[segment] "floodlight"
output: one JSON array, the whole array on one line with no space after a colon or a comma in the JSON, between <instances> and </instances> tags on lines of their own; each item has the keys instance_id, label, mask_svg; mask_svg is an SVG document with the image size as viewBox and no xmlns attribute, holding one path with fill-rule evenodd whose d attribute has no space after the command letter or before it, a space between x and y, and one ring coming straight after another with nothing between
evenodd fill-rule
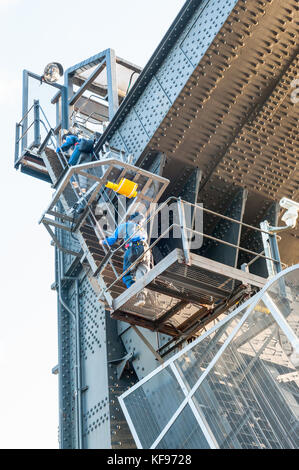
<instances>
[{"instance_id":1,"label":"floodlight","mask_svg":"<svg viewBox=\"0 0 299 470\"><path fill-rule=\"evenodd\" d=\"M42 77L44 81L50 84L53 83L57 82L59 79L63 74L63 68L61 64L56 62L52 62L52 63L47 64L44 70L44 73Z\"/></svg>"},{"instance_id":2,"label":"floodlight","mask_svg":"<svg viewBox=\"0 0 299 470\"><path fill-rule=\"evenodd\" d=\"M285 231L283 230L293 229L297 226L296 225L299 213L299 203L291 200L285 197L283 197L280 201L279 203L282 208L287 209L285 213L283 215L281 219L287 225L280 227L269 227L269 231L272 232Z\"/></svg>"},{"instance_id":3,"label":"floodlight","mask_svg":"<svg viewBox=\"0 0 299 470\"><path fill-rule=\"evenodd\" d=\"M287 210L283 216L282 219L286 224L287 226L291 228L295 228L296 226L296 222L298 217L299 207L299 203L296 202L284 197L280 201L280 206L286 209L288 209Z\"/></svg>"}]
</instances>

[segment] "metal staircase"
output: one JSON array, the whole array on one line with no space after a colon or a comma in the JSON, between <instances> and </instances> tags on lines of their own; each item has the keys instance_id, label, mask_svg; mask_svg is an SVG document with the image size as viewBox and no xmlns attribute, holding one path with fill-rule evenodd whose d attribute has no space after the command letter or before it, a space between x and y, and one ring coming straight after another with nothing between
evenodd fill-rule
<instances>
[{"instance_id":1,"label":"metal staircase","mask_svg":"<svg viewBox=\"0 0 299 470\"><path fill-rule=\"evenodd\" d=\"M68 163L68 156L61 151L57 153L58 139L38 101L28 110L33 112L33 122L28 126L28 115L25 119L28 129L34 127L34 139L32 144L24 148L20 156L16 147L16 166L20 165L47 177L55 190L52 200L40 220L48 231L57 247L82 263L97 294L113 318L172 336L175 341L191 337L208 323L232 306L262 288L265 282L264 278L236 267L239 251L276 266L280 262L266 252L258 253L242 248L228 239L215 237L206 221L212 220L215 225L234 224L240 240L242 228L252 230L268 239L269 235L266 231L259 229L174 197L170 197L157 209L155 205L160 201L170 181L160 175L160 168L156 168L158 175L128 163L130 158L121 151L106 144L92 162L71 167ZM151 271L127 290L123 283L123 244L112 250L102 247L99 242L110 234L101 225L101 215L97 214L97 209L107 202L115 212L109 216L118 224L125 219L126 213L141 205L147 216L147 225L150 232L154 226L160 228L155 237L151 237L150 249L153 255L155 265ZM138 196L129 200L105 186L109 183L118 183L124 178L138 184ZM220 262L209 256L209 246L228 247L235 255L235 266L227 265L225 259ZM63 246L57 231L67 231L77 241L78 251ZM178 220L171 220L165 231L161 226L164 208L175 206ZM147 302L143 307L135 307L136 297L145 287L148 291ZM201 219L204 213L208 233L194 226L195 218ZM202 249L192 250L190 243L192 237L202 238ZM79 182L83 176L88 182L88 190L83 199ZM83 213L76 216L73 208L81 202L85 205ZM42 143L40 135L40 122L46 134ZM186 220L185 212L193 213L191 222ZM16 140L24 142L24 133ZM85 137L92 138L89 130ZM168 250L164 251L166 238ZM22 121L16 127L22 129ZM122 214L117 213L120 207Z\"/></svg>"},{"instance_id":2,"label":"metal staircase","mask_svg":"<svg viewBox=\"0 0 299 470\"><path fill-rule=\"evenodd\" d=\"M283 2L188 0L143 70L116 56L113 50L107 49L68 68L61 83L46 84L40 75L23 70L22 120L16 126L15 166L23 172L51 183L54 194L40 221L50 234L55 245L55 287L58 295L58 349L60 444L62 448L131 447L132 439L119 406L118 396L129 425L133 422L140 447L169 448L207 447L196 432L203 429L211 437L209 427L217 429L217 437L208 440L212 447L282 447L286 441L280 437L281 422L293 434L297 422L283 403L294 400L298 391L293 385L294 370L281 363L279 347L289 358L293 353L289 340L298 332L297 315L289 298L292 291L297 296L298 274L287 281L286 295L280 295L280 284L270 300L266 294L261 304L249 312L255 299L265 293L265 284L284 267L298 262L298 228L277 236L268 229L279 225L280 210L277 203L281 196L298 200L296 148L297 124L294 96L298 66L298 46L295 40L298 28L298 8L295 0ZM122 222L129 210L142 203L146 208L149 249L153 256L153 267L127 290L123 282L123 243L112 249L104 248L98 241L111 234L112 228L102 224L104 204L109 201L113 215L121 205L120 197L111 189L125 177L138 184L138 197L131 200L116 222ZM63 131L74 126L89 139L96 135L94 162L69 168L67 156L55 152ZM50 126L37 100L30 109L32 79L56 93L44 106L47 111L54 105ZM84 211L76 216L72 208L84 200L80 194L80 177L89 180ZM182 382L188 376L192 381L197 370L201 383L193 398ZM172 416L169 411L181 390L186 406ZM278 417L276 442L265 437L275 419L273 409ZM176 216L169 217L167 227L163 226L163 209L176 209ZM136 297L144 289L147 294L145 305L136 307ZM278 396L276 374L287 389ZM297 322L292 336L285 323ZM194 237L203 242L194 248L192 241ZM151 423L156 434L150 443ZM179 379L170 394L170 382ZM164 431L160 423L169 414ZM160 206L151 208L152 202L159 202ZM281 330L272 331L275 322ZM275 368L271 383L268 375ZM158 362L164 366L155 372Z\"/></svg>"},{"instance_id":3,"label":"metal staircase","mask_svg":"<svg viewBox=\"0 0 299 470\"><path fill-rule=\"evenodd\" d=\"M240 248L241 230L253 231L254 236L269 239L267 231L250 226L232 216L228 217L171 196L173 189L167 190L168 197L158 209L152 205L160 201L169 183L168 179L162 176L162 169L158 166L152 172L130 164L131 156L111 146L106 142L90 163L69 167L67 154L56 151L62 121L52 128L39 102L35 100L16 127L15 166L23 171L50 182L55 190L52 200L40 220L48 231L57 247L82 263L97 294L113 318L167 334L178 340L191 337L219 314L264 286L265 278L249 272L249 265L257 261L265 261L276 268L281 262L267 250L261 252ZM110 234L101 225L97 212L98 207L109 202L113 208L125 207L116 224L124 220L127 212L140 204L145 208L149 231L153 225L159 227L158 233L150 241L150 249L153 254L154 266L147 275L128 289L123 285L123 244L112 250L102 247L98 242ZM78 102L71 115L72 122L86 138L93 138L92 130L85 128L86 121L93 119L102 124L105 116L98 117L99 108L90 108L92 94L83 105ZM105 185L119 183L124 177L138 185L138 196L131 200L121 201L121 197ZM174 204L178 217L163 230L160 222L163 210ZM76 240L78 249L64 246L59 235L60 230L66 231ZM140 308L135 307L136 297L145 287L149 293L146 305ZM192 237L202 238L203 246L195 250L189 245ZM88 191L83 199L79 182L83 176L88 182ZM194 219L204 217L206 233L200 228L194 226ZM243 270L237 265L239 252L244 256L248 265ZM81 202L84 206L84 212L76 217L73 208ZM79 122L75 121L84 108L86 116ZM192 213L193 222L187 221L185 215L188 211ZM222 235L230 226L234 235ZM27 146L28 138L33 132L33 142ZM61 89L53 103L61 99ZM225 249L229 256L219 256ZM218 255L213 256L216 246ZM89 78L84 86L90 85ZM21 154L19 148L20 141L22 145ZM232 256L233 264L229 261Z\"/></svg>"}]
</instances>

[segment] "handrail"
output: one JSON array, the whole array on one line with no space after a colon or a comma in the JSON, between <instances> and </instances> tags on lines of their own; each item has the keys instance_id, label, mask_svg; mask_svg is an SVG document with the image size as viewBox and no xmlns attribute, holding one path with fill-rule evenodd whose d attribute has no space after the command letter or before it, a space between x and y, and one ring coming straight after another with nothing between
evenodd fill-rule
<instances>
[{"instance_id":1,"label":"handrail","mask_svg":"<svg viewBox=\"0 0 299 470\"><path fill-rule=\"evenodd\" d=\"M33 109L35 105L33 104L22 118L22 119L16 124L20 126L24 119L28 116L29 112Z\"/></svg>"},{"instance_id":2,"label":"handrail","mask_svg":"<svg viewBox=\"0 0 299 470\"><path fill-rule=\"evenodd\" d=\"M25 131L17 141L16 139L16 144L18 144L25 136L28 132L31 127L33 126L35 121L33 121L27 128ZM19 123L18 125L20 125Z\"/></svg>"},{"instance_id":3,"label":"handrail","mask_svg":"<svg viewBox=\"0 0 299 470\"><path fill-rule=\"evenodd\" d=\"M53 128L51 128L48 132L44 140L43 141L40 145L38 149L38 152L41 152L46 146L51 136L52 131L54 132Z\"/></svg>"},{"instance_id":4,"label":"handrail","mask_svg":"<svg viewBox=\"0 0 299 470\"><path fill-rule=\"evenodd\" d=\"M49 132L45 124L41 119L40 121L43 125L45 129L48 133L45 140L48 138L48 140L49 140L51 136L51 142L53 146L53 147L58 144L56 136L53 129L50 126ZM69 167L68 160L65 155L65 154L62 149L58 152L55 151L61 164L63 168L65 168ZM46 145L45 141L40 145L39 150L40 151L42 150L44 145ZM61 153L64 161L61 160L59 153ZM54 143L53 142L52 138L53 136L56 142Z\"/></svg>"},{"instance_id":5,"label":"handrail","mask_svg":"<svg viewBox=\"0 0 299 470\"><path fill-rule=\"evenodd\" d=\"M16 147L15 161L19 161L19 143L24 137L28 132L29 130L37 121L42 124L47 134L42 144L38 146L38 151L42 151L46 144L51 138L51 143L53 147L61 165L63 169L69 168L68 159L62 149L56 153L56 147L58 144L58 140L52 127L43 109L38 102L38 106L35 102L17 125L19 127L24 128L20 123L27 117L30 111L37 106L39 110L40 109L45 121L39 118L37 120L35 114L32 122L25 131L19 139L16 139L15 147ZM78 179L76 175L73 176L78 186L79 190L81 189ZM77 192L72 186L74 192L77 200L81 199Z\"/></svg>"},{"instance_id":6,"label":"handrail","mask_svg":"<svg viewBox=\"0 0 299 470\"><path fill-rule=\"evenodd\" d=\"M212 236L185 226L186 230L194 235L199 235L205 238L207 238L222 244L239 250L255 256L254 260L251 261L250 264L260 258L276 263L280 262L279 260L265 256L264 252L258 253L253 251ZM139 263L146 253L154 247L168 233L175 227L182 229L179 224L174 223L162 233L144 252L135 262L131 265L106 288L105 293L109 290L130 271ZM180 200L184 204L188 204L198 209L199 208L203 211L209 212L218 217L226 219L262 233L270 234L269 232L222 215L210 210L184 200ZM120 250L134 238L134 237L139 230L137 229L129 238L124 241L114 250L110 249L110 257L106 254L97 270L97 274L101 273L105 268L110 259ZM147 219L144 225L149 223L171 200L179 201L179 198L171 196ZM281 263L284 267L287 265ZM181 240L182 238L182 232L181 234Z\"/></svg>"},{"instance_id":7,"label":"handrail","mask_svg":"<svg viewBox=\"0 0 299 470\"><path fill-rule=\"evenodd\" d=\"M95 115L102 117L106 119L107 119L105 115L98 113L94 111L95 112L93 112L85 118L81 118L79 115L79 119L81 119L80 125L81 124L87 124L85 123L90 122L89 119L93 117ZM98 122L93 124L98 124L100 125L102 121L99 121L94 118L94 119ZM77 121L78 120L78 116L76 116Z\"/></svg>"},{"instance_id":8,"label":"handrail","mask_svg":"<svg viewBox=\"0 0 299 470\"><path fill-rule=\"evenodd\" d=\"M99 98L97 95L93 94L91 94L86 101L86 102L81 105L78 109L73 111L71 115L71 118L72 120L74 116L76 120L77 118L76 114L81 112L81 110L85 108L87 106L88 102L92 102L99 104L103 104L100 102L103 101L105 101L104 96L103 98ZM92 112L92 113L85 118L78 117L81 119L81 124L86 124L93 115L97 115L106 119L108 118L106 116L95 111ZM91 98L93 97L99 99L100 101L92 100Z\"/></svg>"},{"instance_id":9,"label":"handrail","mask_svg":"<svg viewBox=\"0 0 299 470\"><path fill-rule=\"evenodd\" d=\"M202 207L199 205L194 204L184 200L182 200L183 204L187 204L192 206L205 212L211 213L216 216L225 219L229 220L238 224L259 232L265 233L269 235L274 235L271 232L252 226L231 218ZM171 200L179 201L179 197L171 196L158 207L145 222L144 225L149 223ZM137 230L129 239L118 247L118 248L112 251L116 252L119 248L120 249L132 239L137 232Z\"/></svg>"},{"instance_id":10,"label":"handrail","mask_svg":"<svg viewBox=\"0 0 299 470\"><path fill-rule=\"evenodd\" d=\"M124 245L128 243L134 236L137 232L134 232L129 238L122 242L119 246L114 249L110 248L110 251L107 252L109 253L105 253L105 256L100 265L97 269L97 274L101 273L109 261L110 258L116 253L124 247ZM152 219L162 208L166 206L171 199L177 199L173 196L171 196L154 212L151 217L146 220L146 224L148 224ZM106 256L109 255L108 257Z\"/></svg>"},{"instance_id":11,"label":"handrail","mask_svg":"<svg viewBox=\"0 0 299 470\"><path fill-rule=\"evenodd\" d=\"M168 202L173 199L176 200L178 199L174 196L170 196L164 203L162 203L160 207L145 221L144 225L147 224L168 204ZM119 250L123 248L123 246L127 244L135 236L138 231L137 229L137 231L133 233L130 237L114 250L110 250L114 253L113 254L117 252Z\"/></svg>"},{"instance_id":12,"label":"handrail","mask_svg":"<svg viewBox=\"0 0 299 470\"><path fill-rule=\"evenodd\" d=\"M39 103L37 108L39 108L44 118L45 122L41 119L38 119L38 122L40 122L44 128L47 134L43 142L38 148L39 151L43 150L43 149L51 138L51 143L54 148L58 145L57 137L41 105ZM16 147L27 134L31 127L35 124L36 120L34 117L32 121L24 132L16 141ZM60 151L63 157L63 161L59 154L58 156L59 160L63 168L68 167L68 160L65 155L64 151ZM18 124L17 122L17 126L23 127L21 124L29 114L32 109L37 105L33 104L22 118ZM54 137L54 142L53 140Z\"/></svg>"},{"instance_id":13,"label":"handrail","mask_svg":"<svg viewBox=\"0 0 299 470\"><path fill-rule=\"evenodd\" d=\"M214 237L204 233L196 231L187 227L186 228L187 231L191 231L194 234L200 235L202 236L213 240L224 244L231 247L236 248L240 250L256 256L258 258L263 258L277 263L280 261L266 256L265 256L261 253L257 253L255 252L242 247L225 241ZM173 225L179 227L178 223ZM285 266L287 266L283 263L280 263Z\"/></svg>"},{"instance_id":14,"label":"handrail","mask_svg":"<svg viewBox=\"0 0 299 470\"><path fill-rule=\"evenodd\" d=\"M215 212L209 209L204 208L199 205L184 200L183 203L194 207L198 209L224 219L238 224L243 226L257 231L263 233L265 233L269 235L273 234L273 233L245 223L240 221L221 214Z\"/></svg>"},{"instance_id":15,"label":"handrail","mask_svg":"<svg viewBox=\"0 0 299 470\"><path fill-rule=\"evenodd\" d=\"M182 200L183 204L187 204L201 210L205 212L211 213L216 216L233 222L259 232L274 235L269 232L265 230L258 228L223 215L202 207L198 205ZM213 239L215 241L220 242L249 253L254 255L258 258L262 257L271 261L277 262L279 261L262 255L262 253L257 253L246 249L236 245L230 244L229 243L211 236L197 232L200 235ZM177 201L180 199L174 196L170 196L170 197L156 209L146 221L144 225L148 224L164 207L168 205L171 200ZM128 239L124 241L115 249L110 249L110 258L116 253L123 248L125 244L129 243L139 230L136 230ZM97 271L101 272L103 266L100 265ZM105 255L105 263L108 261ZM161 236L157 239L157 240L161 239ZM190 231L192 229L186 228ZM173 224L174 227L177 224ZM194 230L194 234L197 234Z\"/></svg>"},{"instance_id":16,"label":"handrail","mask_svg":"<svg viewBox=\"0 0 299 470\"><path fill-rule=\"evenodd\" d=\"M42 107L41 106L40 104L39 107L47 123L50 129L51 127L51 125L47 118L46 114L44 112Z\"/></svg>"},{"instance_id":17,"label":"handrail","mask_svg":"<svg viewBox=\"0 0 299 470\"><path fill-rule=\"evenodd\" d=\"M174 223L159 236L144 252L133 264L129 266L129 268L120 275L112 284L107 287L105 291L109 290L130 271L142 260L145 254L150 250L162 239L163 239L166 234L170 232L174 227L181 228L180 225ZM185 227L186 230L193 233L213 240L226 245L240 250L256 256L256 258L261 258L269 260L273 262L278 262L278 260L274 259L252 251L225 241L214 237L204 233L193 230L187 227ZM112 257L113 256L117 250L114 250ZM282 265L286 266L283 262ZM128 241L124 242L128 244ZM105 261L107 262L106 256ZM133 233L132 237L135 235Z\"/></svg>"}]
</instances>

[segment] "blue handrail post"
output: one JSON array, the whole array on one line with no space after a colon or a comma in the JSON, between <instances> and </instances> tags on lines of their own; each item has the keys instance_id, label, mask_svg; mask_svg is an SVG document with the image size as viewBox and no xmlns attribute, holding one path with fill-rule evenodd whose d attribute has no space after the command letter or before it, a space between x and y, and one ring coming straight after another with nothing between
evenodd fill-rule
<instances>
[{"instance_id":1,"label":"blue handrail post","mask_svg":"<svg viewBox=\"0 0 299 470\"><path fill-rule=\"evenodd\" d=\"M40 127L40 111L39 100L34 100L34 144L37 148L39 146L41 142Z\"/></svg>"},{"instance_id":2,"label":"blue handrail post","mask_svg":"<svg viewBox=\"0 0 299 470\"><path fill-rule=\"evenodd\" d=\"M16 164L19 158L19 152L20 134L20 129L22 129L22 125L20 123L16 123L15 141L15 164Z\"/></svg>"}]
</instances>

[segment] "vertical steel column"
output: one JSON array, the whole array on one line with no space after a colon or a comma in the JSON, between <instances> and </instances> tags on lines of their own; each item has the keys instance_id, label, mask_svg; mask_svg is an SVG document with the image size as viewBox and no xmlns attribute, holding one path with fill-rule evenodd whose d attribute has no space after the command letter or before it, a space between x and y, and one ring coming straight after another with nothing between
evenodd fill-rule
<instances>
[{"instance_id":1,"label":"vertical steel column","mask_svg":"<svg viewBox=\"0 0 299 470\"><path fill-rule=\"evenodd\" d=\"M34 146L39 147L40 143L41 143L40 128L40 113L39 100L34 100Z\"/></svg>"},{"instance_id":2,"label":"vertical steel column","mask_svg":"<svg viewBox=\"0 0 299 470\"><path fill-rule=\"evenodd\" d=\"M69 101L72 97L74 92L73 91L73 86L72 73L65 72L65 81L64 86L61 90L61 129L69 129L70 125L71 125L69 115L70 117L71 113L72 108L69 104Z\"/></svg>"},{"instance_id":3,"label":"vertical steel column","mask_svg":"<svg viewBox=\"0 0 299 470\"><path fill-rule=\"evenodd\" d=\"M56 127L57 129L60 123L61 125L61 106L62 102L61 93L60 96L60 100L59 98L57 99L55 104L56 108Z\"/></svg>"},{"instance_id":4,"label":"vertical steel column","mask_svg":"<svg viewBox=\"0 0 299 470\"><path fill-rule=\"evenodd\" d=\"M63 263L62 252L56 247L58 264L58 304L61 313L61 307L65 309L68 313L73 322L75 333L75 386L76 408L76 431L77 449L83 449L83 425L82 402L82 373L80 339L80 319L79 312L80 314L79 297L79 282L77 277L65 277ZM67 281L74 281L75 285L75 314L64 301L62 297L62 281ZM61 394L63 383L63 378L60 377L62 381L59 381L59 396L60 402L62 405L62 398ZM59 238L62 245L63 244L61 237L61 229ZM60 346L60 337L61 333L59 330L59 348ZM62 416L61 418L61 427L63 432ZM61 376L61 367L59 370ZM61 361L60 356L58 361ZM63 443L62 438L60 443Z\"/></svg>"},{"instance_id":5,"label":"vertical steel column","mask_svg":"<svg viewBox=\"0 0 299 470\"><path fill-rule=\"evenodd\" d=\"M62 311L61 304L59 298L59 294L57 297L57 308L58 316L57 320L58 328L58 396L59 418L59 446L61 450L63 448L64 436L63 409L63 396L62 392L63 388L62 360L62 344L60 330ZM57 246L55 248L55 282L59 289L61 285L60 276L60 269L59 254Z\"/></svg>"},{"instance_id":6,"label":"vertical steel column","mask_svg":"<svg viewBox=\"0 0 299 470\"><path fill-rule=\"evenodd\" d=\"M22 129L22 126L18 123L16 124L15 139L15 164L18 161L19 157L19 153L20 135L20 129Z\"/></svg>"},{"instance_id":7,"label":"vertical steel column","mask_svg":"<svg viewBox=\"0 0 299 470\"><path fill-rule=\"evenodd\" d=\"M61 91L61 97L62 95L61 102L61 122L62 128L67 128L69 120L68 113L68 89L65 87L63 87Z\"/></svg>"},{"instance_id":8,"label":"vertical steel column","mask_svg":"<svg viewBox=\"0 0 299 470\"><path fill-rule=\"evenodd\" d=\"M23 74L23 84L22 105L22 116L25 116L22 125L22 134L24 134L28 127L28 118L27 114L28 110L28 92L29 80L28 71L24 69ZM27 145L28 137L26 133L22 139L22 144L21 146L23 152Z\"/></svg>"},{"instance_id":9,"label":"vertical steel column","mask_svg":"<svg viewBox=\"0 0 299 470\"><path fill-rule=\"evenodd\" d=\"M182 198L179 198L178 203L178 209L179 219L181 231L182 242L185 261L186 265L191 265L190 256L189 245L187 233L186 226L185 216L183 203L181 199Z\"/></svg>"},{"instance_id":10,"label":"vertical steel column","mask_svg":"<svg viewBox=\"0 0 299 470\"><path fill-rule=\"evenodd\" d=\"M269 276L273 276L282 270L279 253L277 241L276 234L269 234L262 232L262 239L264 248L265 256L277 260L274 262L266 258L266 263ZM270 231L270 225L267 220L260 223L260 228L265 231Z\"/></svg>"},{"instance_id":11,"label":"vertical steel column","mask_svg":"<svg viewBox=\"0 0 299 470\"><path fill-rule=\"evenodd\" d=\"M239 221L242 222L244 217L246 203L248 195L248 190L242 188L240 215ZM242 225L236 224L238 233L237 238L236 244L239 248L241 239L242 231ZM237 268L239 255L240 250L237 247L235 257L234 267Z\"/></svg>"},{"instance_id":12,"label":"vertical steel column","mask_svg":"<svg viewBox=\"0 0 299 470\"><path fill-rule=\"evenodd\" d=\"M273 256L274 259L278 261L275 264L276 269L276 273L278 273L282 271L281 261L280 256L277 239L277 235L274 233L270 235L270 241L271 249Z\"/></svg>"},{"instance_id":13,"label":"vertical steel column","mask_svg":"<svg viewBox=\"0 0 299 470\"><path fill-rule=\"evenodd\" d=\"M116 58L114 49L109 49L106 53L106 57L107 79L108 92L109 114L109 120L111 121L115 114L119 106L118 99L118 91L116 73Z\"/></svg>"},{"instance_id":14,"label":"vertical steel column","mask_svg":"<svg viewBox=\"0 0 299 470\"><path fill-rule=\"evenodd\" d=\"M75 325L76 333L76 366L77 372L76 370L77 376L77 408L78 430L78 448L83 450L83 423L82 400L82 372L81 359L80 336L80 316L79 293L79 283L78 279L75 280L76 292L76 327Z\"/></svg>"}]
</instances>

